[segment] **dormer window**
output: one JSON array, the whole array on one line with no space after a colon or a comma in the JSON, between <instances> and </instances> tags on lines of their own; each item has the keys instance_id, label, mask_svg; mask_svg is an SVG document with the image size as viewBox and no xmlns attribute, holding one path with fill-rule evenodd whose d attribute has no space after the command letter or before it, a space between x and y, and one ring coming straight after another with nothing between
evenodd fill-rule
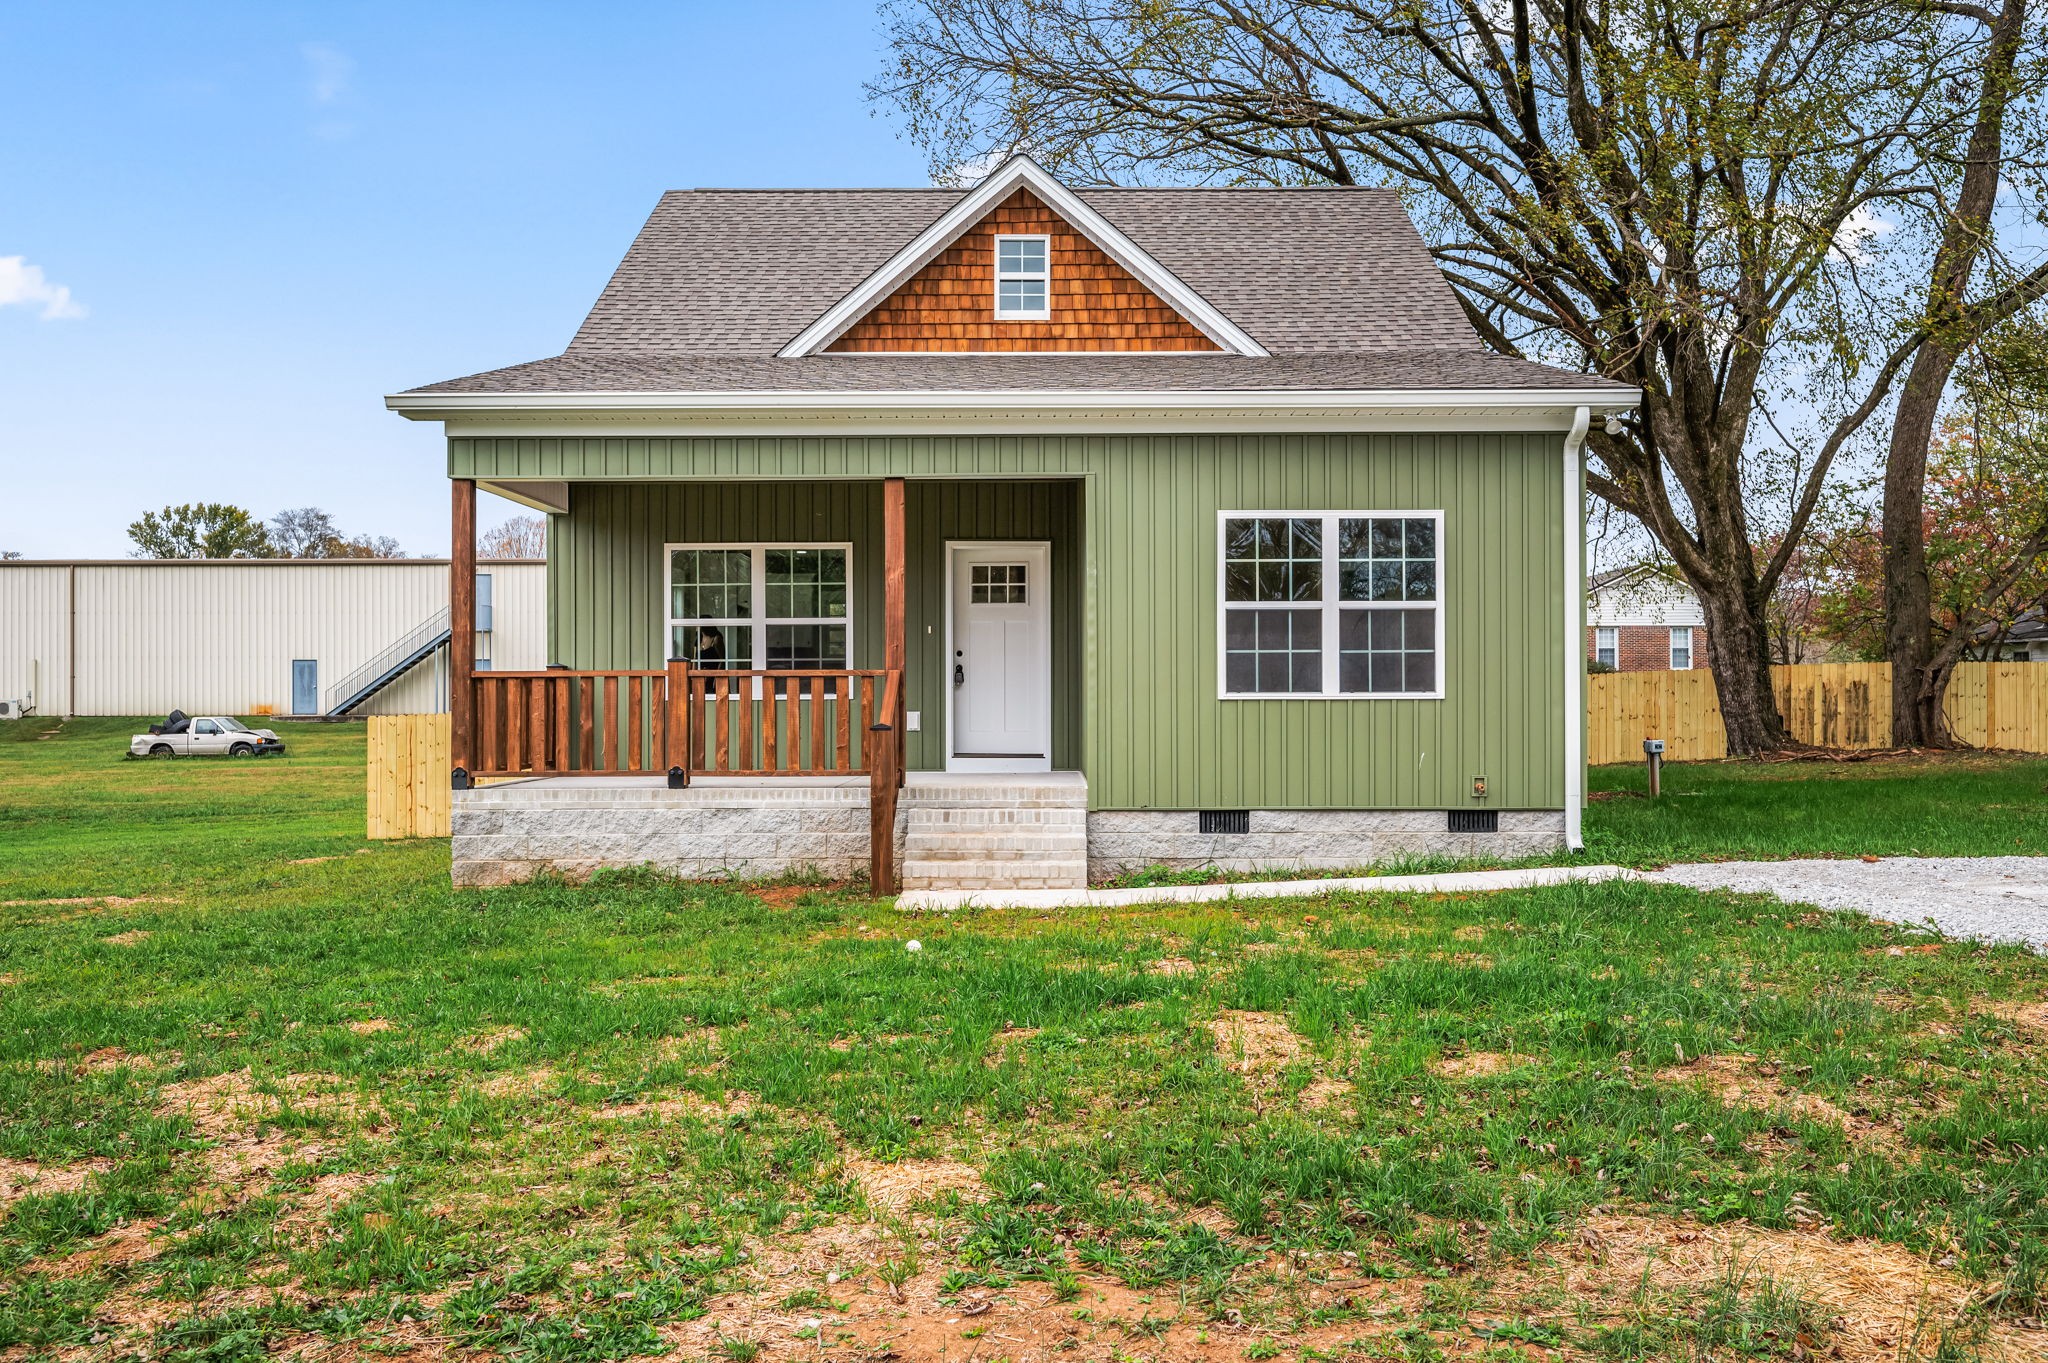
<instances>
[{"instance_id":1,"label":"dormer window","mask_svg":"<svg viewBox=\"0 0 2048 1363\"><path fill-rule=\"evenodd\" d=\"M1049 237L1045 235L1000 235L995 238L996 264L995 295L995 315L999 321L1049 320Z\"/></svg>"}]
</instances>

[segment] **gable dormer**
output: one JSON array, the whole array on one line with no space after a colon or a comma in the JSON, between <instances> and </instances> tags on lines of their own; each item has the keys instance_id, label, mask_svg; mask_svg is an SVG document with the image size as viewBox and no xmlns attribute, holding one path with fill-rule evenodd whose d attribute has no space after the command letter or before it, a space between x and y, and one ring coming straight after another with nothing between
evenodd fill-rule
<instances>
[{"instance_id":1,"label":"gable dormer","mask_svg":"<svg viewBox=\"0 0 2048 1363\"><path fill-rule=\"evenodd\" d=\"M1020 187L827 346L828 352L987 351L1221 351L1221 347L1027 189Z\"/></svg>"},{"instance_id":2,"label":"gable dormer","mask_svg":"<svg viewBox=\"0 0 2048 1363\"><path fill-rule=\"evenodd\" d=\"M1025 156L1017 155L968 193L778 352L783 359L826 353L977 352L1199 351L1264 356L1267 350L1082 199Z\"/></svg>"}]
</instances>

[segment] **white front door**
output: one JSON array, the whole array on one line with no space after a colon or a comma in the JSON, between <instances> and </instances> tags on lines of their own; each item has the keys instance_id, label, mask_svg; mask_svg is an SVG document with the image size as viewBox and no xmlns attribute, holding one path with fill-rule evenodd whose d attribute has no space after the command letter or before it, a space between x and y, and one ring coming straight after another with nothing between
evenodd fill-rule
<instances>
[{"instance_id":1,"label":"white front door","mask_svg":"<svg viewBox=\"0 0 2048 1363\"><path fill-rule=\"evenodd\" d=\"M1027 772L1051 770L1050 549L1045 542L1011 543L964 542L949 544L949 771Z\"/></svg>"}]
</instances>

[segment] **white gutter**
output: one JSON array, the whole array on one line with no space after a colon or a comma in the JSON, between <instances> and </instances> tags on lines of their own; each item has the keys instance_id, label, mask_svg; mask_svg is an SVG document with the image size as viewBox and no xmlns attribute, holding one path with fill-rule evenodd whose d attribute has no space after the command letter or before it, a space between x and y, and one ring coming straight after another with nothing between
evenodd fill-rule
<instances>
[{"instance_id":1,"label":"white gutter","mask_svg":"<svg viewBox=\"0 0 2048 1363\"><path fill-rule=\"evenodd\" d=\"M1585 701L1583 693L1585 668L1584 643L1583 498L1581 493L1583 445L1590 426L1591 408L1579 406L1563 445L1564 697L1564 801L1565 841L1568 851L1583 849Z\"/></svg>"},{"instance_id":2,"label":"white gutter","mask_svg":"<svg viewBox=\"0 0 2048 1363\"><path fill-rule=\"evenodd\" d=\"M1549 410L1577 408L1619 412L1634 408L1640 396L1636 390L1588 389L1513 389L1285 390L862 390L792 391L784 390L466 393L397 393L385 397L386 408L417 420L472 413L587 412L782 414L847 412L900 414L1005 411L1108 413L1171 411L1195 413L1260 411L1337 413L1502 408Z\"/></svg>"}]
</instances>

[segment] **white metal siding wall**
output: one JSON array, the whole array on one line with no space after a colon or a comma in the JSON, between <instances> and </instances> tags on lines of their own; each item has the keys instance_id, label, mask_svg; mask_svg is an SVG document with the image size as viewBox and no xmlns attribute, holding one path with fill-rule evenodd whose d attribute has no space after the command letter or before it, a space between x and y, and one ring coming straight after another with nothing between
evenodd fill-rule
<instances>
[{"instance_id":1,"label":"white metal siding wall","mask_svg":"<svg viewBox=\"0 0 2048 1363\"><path fill-rule=\"evenodd\" d=\"M441 609L447 601L448 565L431 561L367 561L336 563L135 563L0 565L0 692L26 685L29 658L60 657L67 623L66 578L75 570L77 586L76 707L81 714L150 715L176 708L237 714L291 713L293 661L308 658L318 662L319 706L334 683ZM493 578L495 632L484 646L500 667L540 666L544 661L544 564L482 564ZM437 683L432 659L398 682L375 708L388 713L396 702L446 704L445 664ZM63 714L70 701L71 677L60 665L44 661L39 710Z\"/></svg>"},{"instance_id":2,"label":"white metal siding wall","mask_svg":"<svg viewBox=\"0 0 2048 1363\"><path fill-rule=\"evenodd\" d=\"M68 590L68 565L0 565L0 652L0 699L11 702L33 700L41 713L61 713L69 706L66 691L69 665Z\"/></svg>"}]
</instances>

